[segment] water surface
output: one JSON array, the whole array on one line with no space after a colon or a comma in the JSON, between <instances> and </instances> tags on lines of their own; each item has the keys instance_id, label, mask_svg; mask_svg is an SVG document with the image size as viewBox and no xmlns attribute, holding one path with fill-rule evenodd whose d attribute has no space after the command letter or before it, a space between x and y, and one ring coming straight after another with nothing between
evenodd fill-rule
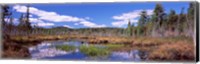
<instances>
[{"instance_id":1,"label":"water surface","mask_svg":"<svg viewBox=\"0 0 200 64\"><path fill-rule=\"evenodd\" d=\"M37 45L29 48L29 51L31 54L32 59L44 59L61 60L96 60L113 61L140 61L142 60L140 56L141 56L140 53L142 53L138 50L124 51L123 52L121 51L112 51L111 54L104 58L91 58L83 53L81 51L80 53L79 47L82 45L86 45L87 47L88 43L82 43L78 41L64 41L58 40L60 41L45 41L40 44ZM58 49L57 50L55 46L59 46L61 45L69 45L74 46L77 48L74 50L70 51L66 51ZM100 45L95 45L95 46L100 48L104 48L106 46Z\"/></svg>"}]
</instances>

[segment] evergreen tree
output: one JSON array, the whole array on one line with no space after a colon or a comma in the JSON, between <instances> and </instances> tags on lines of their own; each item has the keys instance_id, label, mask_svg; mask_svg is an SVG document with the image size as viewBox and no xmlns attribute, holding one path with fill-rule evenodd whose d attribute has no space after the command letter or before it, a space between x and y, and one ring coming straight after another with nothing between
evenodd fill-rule
<instances>
[{"instance_id":1,"label":"evergreen tree","mask_svg":"<svg viewBox=\"0 0 200 64\"><path fill-rule=\"evenodd\" d=\"M193 19L194 17L195 7L195 3L193 2L191 2L188 9L188 15L189 19Z\"/></svg>"},{"instance_id":2,"label":"evergreen tree","mask_svg":"<svg viewBox=\"0 0 200 64\"><path fill-rule=\"evenodd\" d=\"M184 7L183 9L182 7L181 12L178 19L178 28L180 33L183 32L187 25L186 21L187 19L186 18L186 14L184 14Z\"/></svg>"},{"instance_id":3,"label":"evergreen tree","mask_svg":"<svg viewBox=\"0 0 200 64\"><path fill-rule=\"evenodd\" d=\"M175 10L171 10L169 14L168 25L169 29L173 31L177 30L175 29L178 28L178 24L177 26L178 22L178 16L176 14Z\"/></svg>"},{"instance_id":4,"label":"evergreen tree","mask_svg":"<svg viewBox=\"0 0 200 64\"><path fill-rule=\"evenodd\" d=\"M153 23L152 36L157 36L161 35L162 36L165 30L164 29L164 25L163 27L164 21L163 23L164 17L166 14L165 15L164 10L161 4L159 3L157 3L155 8L153 12L154 12L153 17L153 21L154 19Z\"/></svg>"},{"instance_id":5,"label":"evergreen tree","mask_svg":"<svg viewBox=\"0 0 200 64\"><path fill-rule=\"evenodd\" d=\"M146 22L147 24L148 18L147 13L144 9L144 11L142 11L140 15L139 24L137 25L141 26L145 26Z\"/></svg>"},{"instance_id":6,"label":"evergreen tree","mask_svg":"<svg viewBox=\"0 0 200 64\"><path fill-rule=\"evenodd\" d=\"M30 24L29 17L30 13L29 12L29 5L27 6L27 10L26 14L22 14L20 18L19 25L18 26L21 31L24 32L28 33L32 31L31 22Z\"/></svg>"},{"instance_id":7,"label":"evergreen tree","mask_svg":"<svg viewBox=\"0 0 200 64\"><path fill-rule=\"evenodd\" d=\"M128 23L127 32L128 36L132 36L132 29L130 19Z\"/></svg>"},{"instance_id":8,"label":"evergreen tree","mask_svg":"<svg viewBox=\"0 0 200 64\"><path fill-rule=\"evenodd\" d=\"M29 19L30 13L29 12L29 8L30 6L28 4L27 8L26 19L25 24L25 26L29 32L30 31L32 30L31 24Z\"/></svg>"},{"instance_id":9,"label":"evergreen tree","mask_svg":"<svg viewBox=\"0 0 200 64\"><path fill-rule=\"evenodd\" d=\"M7 21L8 23L10 16L13 14L9 11L10 7L7 5L1 5L2 12L1 13L2 16L0 17L2 18L1 22L2 20L3 30L5 29L6 32L7 25Z\"/></svg>"}]
</instances>

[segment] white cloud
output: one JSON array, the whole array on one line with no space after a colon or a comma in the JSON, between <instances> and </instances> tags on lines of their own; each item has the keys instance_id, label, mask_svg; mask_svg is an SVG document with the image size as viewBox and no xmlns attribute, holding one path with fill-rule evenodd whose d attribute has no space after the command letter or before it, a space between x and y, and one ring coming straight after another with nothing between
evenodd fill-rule
<instances>
[{"instance_id":1,"label":"white cloud","mask_svg":"<svg viewBox=\"0 0 200 64\"><path fill-rule=\"evenodd\" d=\"M30 7L30 13L34 15L39 16L39 19L48 20L46 21L60 22L75 22L80 20L81 18L71 16L65 15L60 15L55 12L50 12L42 10L36 9L38 8ZM17 12L26 13L27 7L26 6L16 5L13 7Z\"/></svg>"},{"instance_id":2,"label":"white cloud","mask_svg":"<svg viewBox=\"0 0 200 64\"><path fill-rule=\"evenodd\" d=\"M112 22L112 25L116 27L123 27L123 26L128 24L128 20L120 20L122 21L118 21ZM130 20L131 23L136 23L138 21L136 20Z\"/></svg>"},{"instance_id":3,"label":"white cloud","mask_svg":"<svg viewBox=\"0 0 200 64\"><path fill-rule=\"evenodd\" d=\"M53 26L55 24L53 23L49 23L42 22L38 23L35 25L43 27L46 26Z\"/></svg>"},{"instance_id":4,"label":"white cloud","mask_svg":"<svg viewBox=\"0 0 200 64\"><path fill-rule=\"evenodd\" d=\"M137 23L139 21L135 19L138 18L140 15L141 11L144 11L142 10L134 10L134 11L126 13L121 14L121 15L114 16L112 17L114 20L118 20L116 21L111 23L112 25L117 27L121 27L128 24L128 20L129 20L133 23ZM153 14L153 10L149 9L147 10L145 11L147 11L147 15L152 15Z\"/></svg>"},{"instance_id":5,"label":"white cloud","mask_svg":"<svg viewBox=\"0 0 200 64\"><path fill-rule=\"evenodd\" d=\"M32 7L28 8L30 9L30 14L35 15L39 17L38 19L34 18L29 19L32 21L30 22L39 22L37 23L41 26L46 26L55 25L51 23L45 23L41 20L44 20L54 22L76 22L75 26L76 25L80 25L77 23L79 23L87 27L105 27L105 25L100 25L93 23L89 21L86 20L91 20L91 19L90 17L80 18L72 16L66 15L62 15L58 14L55 12L51 12L37 9L37 8ZM20 5L16 5L12 8L15 9L17 12L26 13L27 7L25 6Z\"/></svg>"},{"instance_id":6,"label":"white cloud","mask_svg":"<svg viewBox=\"0 0 200 64\"><path fill-rule=\"evenodd\" d=\"M13 18L13 22L12 20L13 24L18 24L19 23L17 18ZM3 19L5 20L5 22L9 23L10 21L10 19L8 18Z\"/></svg>"},{"instance_id":7,"label":"white cloud","mask_svg":"<svg viewBox=\"0 0 200 64\"><path fill-rule=\"evenodd\" d=\"M29 17L33 17L33 15L29 15Z\"/></svg>"},{"instance_id":8,"label":"white cloud","mask_svg":"<svg viewBox=\"0 0 200 64\"><path fill-rule=\"evenodd\" d=\"M102 24L103 25L98 25L94 23L87 21L81 21L80 24L81 24L88 27L106 27L106 25Z\"/></svg>"},{"instance_id":9,"label":"white cloud","mask_svg":"<svg viewBox=\"0 0 200 64\"><path fill-rule=\"evenodd\" d=\"M132 19L136 18L140 16L141 11L144 11L142 10L134 10L134 11L126 13L120 14L122 15L114 16L113 15L113 19L118 20L123 20ZM147 11L147 15L152 15L153 14L153 10L149 9L147 10L145 11Z\"/></svg>"},{"instance_id":10,"label":"white cloud","mask_svg":"<svg viewBox=\"0 0 200 64\"><path fill-rule=\"evenodd\" d=\"M63 27L74 28L68 25L63 25Z\"/></svg>"},{"instance_id":11,"label":"white cloud","mask_svg":"<svg viewBox=\"0 0 200 64\"><path fill-rule=\"evenodd\" d=\"M35 23L39 23L44 22L40 19L36 18L29 18L30 22Z\"/></svg>"}]
</instances>

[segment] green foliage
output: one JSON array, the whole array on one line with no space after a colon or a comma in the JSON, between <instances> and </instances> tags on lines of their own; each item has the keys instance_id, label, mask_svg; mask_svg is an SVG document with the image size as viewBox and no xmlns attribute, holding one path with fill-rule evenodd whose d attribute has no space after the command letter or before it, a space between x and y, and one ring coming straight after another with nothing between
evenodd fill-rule
<instances>
[{"instance_id":1,"label":"green foliage","mask_svg":"<svg viewBox=\"0 0 200 64\"><path fill-rule=\"evenodd\" d=\"M188 9L188 13L189 19L194 19L195 7L195 2L191 2Z\"/></svg>"},{"instance_id":2,"label":"green foliage","mask_svg":"<svg viewBox=\"0 0 200 64\"><path fill-rule=\"evenodd\" d=\"M176 14L175 10L171 10L169 15L168 24L169 28L174 30L177 26L178 22L178 16Z\"/></svg>"},{"instance_id":3,"label":"green foliage","mask_svg":"<svg viewBox=\"0 0 200 64\"><path fill-rule=\"evenodd\" d=\"M115 50L123 47L125 46L122 44L107 44L105 45L107 49L111 51L111 50Z\"/></svg>"},{"instance_id":4,"label":"green foliage","mask_svg":"<svg viewBox=\"0 0 200 64\"><path fill-rule=\"evenodd\" d=\"M148 18L147 12L144 10L142 12L141 10L140 18L138 24L139 26L143 26L147 23L149 19Z\"/></svg>"},{"instance_id":5,"label":"green foliage","mask_svg":"<svg viewBox=\"0 0 200 64\"><path fill-rule=\"evenodd\" d=\"M154 13L156 16L161 15L159 14L164 12L164 10L161 4L159 3L157 3L155 9L154 8Z\"/></svg>"},{"instance_id":6,"label":"green foliage","mask_svg":"<svg viewBox=\"0 0 200 64\"><path fill-rule=\"evenodd\" d=\"M76 47L68 45L64 45L62 46L56 46L56 48L67 51L71 51L76 49L74 48Z\"/></svg>"},{"instance_id":7,"label":"green foliage","mask_svg":"<svg viewBox=\"0 0 200 64\"><path fill-rule=\"evenodd\" d=\"M128 36L132 36L132 27L130 21L128 23L127 32Z\"/></svg>"},{"instance_id":8,"label":"green foliage","mask_svg":"<svg viewBox=\"0 0 200 64\"><path fill-rule=\"evenodd\" d=\"M89 36L87 35L96 36L147 36L159 35L163 36L162 35L166 33L164 32L175 33L177 30L180 34L181 33L184 35L189 35L185 33L191 33L195 30L193 30L194 26L194 21L195 3L190 3L187 13L184 13L184 9L183 7L180 14L176 14L175 10L171 10L169 14L167 14L163 11L165 11L163 7L159 2L155 7L152 15L150 17L145 10L141 11L140 17L138 21L138 25L136 26L133 25L135 24L131 24L130 18L129 20L127 28L113 28L109 27L101 28L81 28L75 29L64 27L60 27L44 28L34 25L34 27L31 27L31 24L29 18L29 6L27 6L27 11L26 13L21 15L19 22L19 24L17 27L13 26L12 22L10 22L10 26L16 30L12 30L17 32L14 33L21 35L27 34L26 35L30 34L35 35L33 34L50 35L64 35L73 34L77 35L81 34L83 36ZM11 12L9 10L9 6L5 5L1 5L2 13L2 18L9 18L10 20L10 21L14 21L8 16L11 16ZM10 28L8 28L3 25L7 25L7 27L9 23L7 21L6 23L4 19L2 21L4 30L2 31L8 32L8 30ZM192 29L193 31L189 30ZM6 29L7 31L5 31Z\"/></svg>"},{"instance_id":9,"label":"green foliage","mask_svg":"<svg viewBox=\"0 0 200 64\"><path fill-rule=\"evenodd\" d=\"M89 56L94 57L101 57L104 56L102 57L107 56L110 54L110 51L104 48L100 48L93 46L84 46L84 45L80 47L80 51Z\"/></svg>"},{"instance_id":10,"label":"green foliage","mask_svg":"<svg viewBox=\"0 0 200 64\"><path fill-rule=\"evenodd\" d=\"M145 26L146 26L149 21L149 18L146 11L144 9L142 12L141 10L140 18L138 24L138 28L137 26L136 32L137 36L142 36L140 35L144 36L146 32Z\"/></svg>"}]
</instances>

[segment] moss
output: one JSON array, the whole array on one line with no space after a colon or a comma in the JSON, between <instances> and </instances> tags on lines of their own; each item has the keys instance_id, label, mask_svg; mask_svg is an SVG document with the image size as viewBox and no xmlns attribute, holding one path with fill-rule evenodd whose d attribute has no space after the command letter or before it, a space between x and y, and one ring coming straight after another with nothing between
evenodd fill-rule
<instances>
[{"instance_id":1,"label":"moss","mask_svg":"<svg viewBox=\"0 0 200 64\"><path fill-rule=\"evenodd\" d=\"M74 46L64 45L62 46L56 46L56 48L67 51L75 50L75 47Z\"/></svg>"}]
</instances>

